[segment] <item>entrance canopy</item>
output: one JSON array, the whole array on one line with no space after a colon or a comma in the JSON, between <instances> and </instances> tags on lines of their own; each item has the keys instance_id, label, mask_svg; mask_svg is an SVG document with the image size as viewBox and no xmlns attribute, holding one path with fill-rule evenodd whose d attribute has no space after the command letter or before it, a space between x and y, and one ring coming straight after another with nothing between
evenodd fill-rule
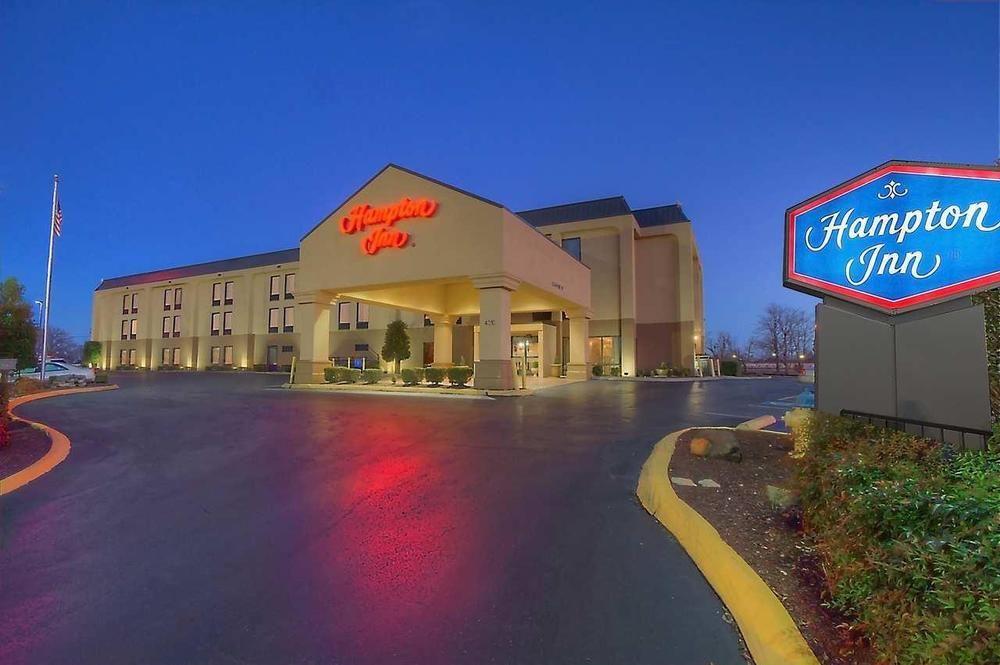
<instances>
[{"instance_id":1,"label":"entrance canopy","mask_svg":"<svg viewBox=\"0 0 1000 665\"><path fill-rule=\"evenodd\" d=\"M571 329L585 332L590 306L591 270L503 206L392 164L378 173L301 240L297 324L302 329L303 370L318 379L328 358L329 305L338 297L431 314L446 322L460 315L480 314L480 359L475 370L477 387L510 387L510 312L566 311L571 319ZM577 346L582 352L585 339Z\"/></svg>"}]
</instances>

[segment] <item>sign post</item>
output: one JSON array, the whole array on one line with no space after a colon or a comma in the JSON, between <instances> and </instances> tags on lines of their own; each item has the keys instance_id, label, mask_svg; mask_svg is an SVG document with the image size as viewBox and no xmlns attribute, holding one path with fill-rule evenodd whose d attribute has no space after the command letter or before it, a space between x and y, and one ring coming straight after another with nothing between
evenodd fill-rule
<instances>
[{"instance_id":1,"label":"sign post","mask_svg":"<svg viewBox=\"0 0 1000 665\"><path fill-rule=\"evenodd\" d=\"M983 308L972 303L969 295L1000 285L1000 167L891 161L787 209L785 221L784 285L825 299L816 310L816 396L818 409L836 413L844 409L903 419L927 421L975 429L989 430L990 412Z\"/></svg>"}]
</instances>

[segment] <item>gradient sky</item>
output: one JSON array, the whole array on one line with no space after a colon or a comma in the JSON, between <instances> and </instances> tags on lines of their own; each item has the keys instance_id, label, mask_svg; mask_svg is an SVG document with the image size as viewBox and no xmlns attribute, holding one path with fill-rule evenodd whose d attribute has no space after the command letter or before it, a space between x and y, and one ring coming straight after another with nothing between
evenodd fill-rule
<instances>
[{"instance_id":1,"label":"gradient sky","mask_svg":"<svg viewBox=\"0 0 1000 665\"><path fill-rule=\"evenodd\" d=\"M991 2L529 2L147 3L0 2L0 275L24 280L32 300L43 295L52 173L60 173L65 232L57 244L51 320L83 341L89 335L91 292L104 277L291 247L317 222L387 162L395 162L520 210L621 193L635 208L680 201L694 225L704 261L707 329L746 336L764 305L773 301L811 308L815 299L781 288L782 221L785 208L890 158L990 164L998 154L998 9Z\"/></svg>"}]
</instances>

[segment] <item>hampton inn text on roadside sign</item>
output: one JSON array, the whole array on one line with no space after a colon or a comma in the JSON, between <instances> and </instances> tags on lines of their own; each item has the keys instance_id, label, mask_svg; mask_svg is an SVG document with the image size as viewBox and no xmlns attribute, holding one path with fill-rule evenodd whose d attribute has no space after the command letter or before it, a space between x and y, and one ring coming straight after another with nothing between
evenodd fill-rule
<instances>
[{"instance_id":1,"label":"hampton inn text on roadside sign","mask_svg":"<svg viewBox=\"0 0 1000 665\"><path fill-rule=\"evenodd\" d=\"M892 314L909 311L1000 285L1000 168L909 162L889 162L786 210L784 285L816 295L828 295Z\"/></svg>"},{"instance_id":2,"label":"hampton inn text on roadside sign","mask_svg":"<svg viewBox=\"0 0 1000 665\"><path fill-rule=\"evenodd\" d=\"M366 231L369 226L376 227L360 240L361 248L366 255L374 255L384 248L403 248L409 243L410 234L394 227L399 221L417 218L431 218L436 212L439 204L432 199L422 198L416 199L404 198L396 203L390 205L375 207L365 204L354 207L348 214L340 220L340 229L343 234L349 235Z\"/></svg>"}]
</instances>

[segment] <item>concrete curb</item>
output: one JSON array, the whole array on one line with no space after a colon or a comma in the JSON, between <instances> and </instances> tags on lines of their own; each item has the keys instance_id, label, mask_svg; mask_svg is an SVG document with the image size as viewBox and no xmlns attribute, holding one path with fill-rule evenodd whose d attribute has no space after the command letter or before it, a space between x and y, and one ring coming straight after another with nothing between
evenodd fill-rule
<instances>
[{"instance_id":1,"label":"concrete curb","mask_svg":"<svg viewBox=\"0 0 1000 665\"><path fill-rule=\"evenodd\" d=\"M50 438L50 448L42 457L24 469L4 478L0 478L0 496L6 495L35 480L50 471L68 457L70 449L70 440L65 434L45 424L13 415L14 409L24 404L43 399L65 395L89 392L101 392L118 389L117 385L87 388L76 388L43 392L13 398L9 401L8 410L14 419L30 423L44 430Z\"/></svg>"},{"instance_id":2,"label":"concrete curb","mask_svg":"<svg viewBox=\"0 0 1000 665\"><path fill-rule=\"evenodd\" d=\"M677 440L689 428L669 434L658 442L641 470L636 493L643 507L674 535L732 614L738 625L756 665L818 665L818 661L786 610L770 588L756 573L721 537L714 527L677 496L668 479L668 468Z\"/></svg>"}]
</instances>

